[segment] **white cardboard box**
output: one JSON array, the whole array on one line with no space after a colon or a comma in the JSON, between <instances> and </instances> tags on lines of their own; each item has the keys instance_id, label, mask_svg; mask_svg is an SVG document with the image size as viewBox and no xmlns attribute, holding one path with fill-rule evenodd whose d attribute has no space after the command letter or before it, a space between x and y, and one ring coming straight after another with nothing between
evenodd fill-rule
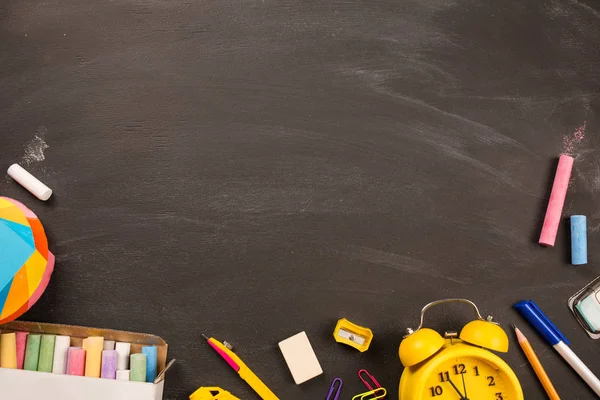
<instances>
[{"instance_id":1,"label":"white cardboard box","mask_svg":"<svg viewBox=\"0 0 600 400\"><path fill-rule=\"evenodd\" d=\"M0 368L0 388L2 399L19 400L143 400L162 400L164 380L157 384L138 382L121 381L97 378L90 378L31 371Z\"/></svg>"},{"instance_id":2,"label":"white cardboard box","mask_svg":"<svg viewBox=\"0 0 600 400\"><path fill-rule=\"evenodd\" d=\"M141 347L145 345L156 345L158 352L158 366L159 376L154 383L120 381L105 379L53 374L49 373L12 369L0 368L0 398L10 400L162 400L166 367L167 344L158 336L131 332L53 324L14 321L10 323L0 326L0 332L24 331L34 333L42 333L62 335L67 335L71 337L71 345L81 345L81 341L88 336L102 336L109 340L119 341L132 343L132 353L141 352Z\"/></svg>"}]
</instances>

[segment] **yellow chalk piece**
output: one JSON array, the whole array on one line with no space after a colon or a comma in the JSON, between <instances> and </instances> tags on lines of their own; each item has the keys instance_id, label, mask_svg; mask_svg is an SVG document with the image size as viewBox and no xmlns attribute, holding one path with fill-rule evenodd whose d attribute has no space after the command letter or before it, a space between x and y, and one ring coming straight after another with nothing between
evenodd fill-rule
<instances>
[{"instance_id":1,"label":"yellow chalk piece","mask_svg":"<svg viewBox=\"0 0 600 400\"><path fill-rule=\"evenodd\" d=\"M36 290L42 280L47 264L47 260L36 250L32 255L27 261L25 265L27 269L27 275L29 295L31 297Z\"/></svg>"},{"instance_id":2,"label":"yellow chalk piece","mask_svg":"<svg viewBox=\"0 0 600 400\"><path fill-rule=\"evenodd\" d=\"M5 368L17 369L16 337L15 333L0 334L0 367Z\"/></svg>"},{"instance_id":3,"label":"yellow chalk piece","mask_svg":"<svg viewBox=\"0 0 600 400\"><path fill-rule=\"evenodd\" d=\"M29 226L29 223L27 219L22 210L13 204L9 207L5 207L0 209L0 218L2 218L22 225Z\"/></svg>"},{"instance_id":4,"label":"yellow chalk piece","mask_svg":"<svg viewBox=\"0 0 600 400\"><path fill-rule=\"evenodd\" d=\"M83 341L82 349L86 350L85 373L85 377L94 377L99 378L101 371L101 364L102 354L104 343L104 337L89 337Z\"/></svg>"},{"instance_id":5,"label":"yellow chalk piece","mask_svg":"<svg viewBox=\"0 0 600 400\"><path fill-rule=\"evenodd\" d=\"M27 275L27 270L26 266L23 266L14 277L7 297L3 309L1 310L0 319L3 319L11 315L19 309L22 305L26 303L29 298Z\"/></svg>"}]
</instances>

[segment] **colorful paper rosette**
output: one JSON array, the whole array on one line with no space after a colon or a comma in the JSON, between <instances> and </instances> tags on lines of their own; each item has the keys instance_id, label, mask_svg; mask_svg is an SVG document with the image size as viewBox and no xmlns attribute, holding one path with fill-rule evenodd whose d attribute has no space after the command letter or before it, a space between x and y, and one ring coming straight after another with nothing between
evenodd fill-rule
<instances>
[{"instance_id":1,"label":"colorful paper rosette","mask_svg":"<svg viewBox=\"0 0 600 400\"><path fill-rule=\"evenodd\" d=\"M53 254L49 251L47 238L43 227L37 216L30 210L18 201L4 197L0 197L0 324L14 320L31 308L42 295L48 284L54 268L55 259Z\"/></svg>"}]
</instances>

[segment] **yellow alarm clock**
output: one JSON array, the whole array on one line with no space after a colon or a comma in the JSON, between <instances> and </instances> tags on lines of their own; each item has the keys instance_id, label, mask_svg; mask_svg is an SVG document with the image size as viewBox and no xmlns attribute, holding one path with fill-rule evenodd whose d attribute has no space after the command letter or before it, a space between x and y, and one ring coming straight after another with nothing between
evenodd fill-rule
<instances>
[{"instance_id":1,"label":"yellow alarm clock","mask_svg":"<svg viewBox=\"0 0 600 400\"><path fill-rule=\"evenodd\" d=\"M489 315L485 320L474 303L465 299L446 299L429 303L422 309L419 327L415 330L407 328L407 334L400 344L399 351L400 359L405 368L402 374L399 386L399 400L524 400L521 386L515 374L505 361L490 351L507 352L509 344L507 334ZM433 306L451 302L458 302L470 304L478 318L466 324L462 329L459 335L455 332L446 332L444 337L434 330L423 327L424 313Z\"/></svg>"}]
</instances>

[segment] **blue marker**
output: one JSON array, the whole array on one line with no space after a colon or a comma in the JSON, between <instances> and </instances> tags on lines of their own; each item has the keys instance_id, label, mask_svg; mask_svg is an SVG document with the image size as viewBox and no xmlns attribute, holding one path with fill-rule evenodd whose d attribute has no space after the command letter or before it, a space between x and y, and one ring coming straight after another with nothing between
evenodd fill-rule
<instances>
[{"instance_id":1,"label":"blue marker","mask_svg":"<svg viewBox=\"0 0 600 400\"><path fill-rule=\"evenodd\" d=\"M571 239L572 265L578 265L587 264L587 246L586 223L586 216L582 215L573 215L570 217Z\"/></svg>"},{"instance_id":2,"label":"blue marker","mask_svg":"<svg viewBox=\"0 0 600 400\"><path fill-rule=\"evenodd\" d=\"M514 307L536 330L563 358L579 375L598 396L600 396L600 381L593 373L577 356L568 346L569 342L532 300L525 300L514 305Z\"/></svg>"},{"instance_id":3,"label":"blue marker","mask_svg":"<svg viewBox=\"0 0 600 400\"><path fill-rule=\"evenodd\" d=\"M146 355L146 382L153 382L157 375L157 346L142 346L142 353Z\"/></svg>"}]
</instances>

